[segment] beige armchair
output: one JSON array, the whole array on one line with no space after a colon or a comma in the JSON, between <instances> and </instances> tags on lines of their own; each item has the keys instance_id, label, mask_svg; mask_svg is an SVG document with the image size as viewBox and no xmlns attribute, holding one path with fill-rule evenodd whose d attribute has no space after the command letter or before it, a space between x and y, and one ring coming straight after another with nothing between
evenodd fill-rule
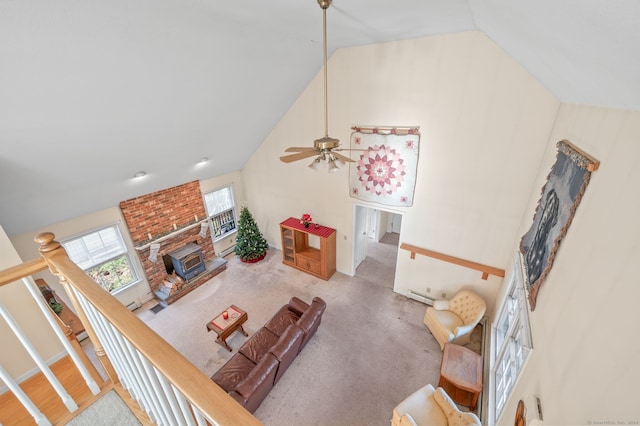
<instances>
[{"instance_id":1,"label":"beige armchair","mask_svg":"<svg viewBox=\"0 0 640 426\"><path fill-rule=\"evenodd\" d=\"M441 387L435 388L429 383L409 396L394 408L391 421L391 426L445 426L449 425L466 426L481 426L481 422L475 414L460 411L448 395Z\"/></svg>"},{"instance_id":2,"label":"beige armchair","mask_svg":"<svg viewBox=\"0 0 640 426\"><path fill-rule=\"evenodd\" d=\"M432 307L427 308L424 318L424 323L429 329L443 350L445 343L450 342L462 345L469 343L471 333L475 327L482 318L486 310L486 304L482 297L472 291L466 290L462 290L449 300L436 300Z\"/></svg>"}]
</instances>

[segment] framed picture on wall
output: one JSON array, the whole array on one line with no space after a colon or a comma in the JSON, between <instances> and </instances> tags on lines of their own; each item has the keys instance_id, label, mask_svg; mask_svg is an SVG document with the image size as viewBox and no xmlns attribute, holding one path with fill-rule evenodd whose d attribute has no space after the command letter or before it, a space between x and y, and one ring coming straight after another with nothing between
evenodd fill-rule
<instances>
[{"instance_id":1,"label":"framed picture on wall","mask_svg":"<svg viewBox=\"0 0 640 426\"><path fill-rule=\"evenodd\" d=\"M562 240L565 236L590 179L591 173L599 168L599 162L578 149L565 139L557 143L558 150L555 162L542 189L542 193L535 211L532 225L529 230L521 239L520 250L523 256L526 283L528 290L531 309L535 310L537 295L541 285L545 280L553 264L555 256Z\"/></svg>"}]
</instances>

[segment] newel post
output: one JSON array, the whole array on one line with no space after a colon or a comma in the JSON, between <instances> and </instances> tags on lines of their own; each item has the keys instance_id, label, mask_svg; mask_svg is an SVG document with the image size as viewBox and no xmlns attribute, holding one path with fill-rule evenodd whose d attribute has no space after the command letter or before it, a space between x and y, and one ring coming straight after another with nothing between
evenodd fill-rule
<instances>
[{"instance_id":1,"label":"newel post","mask_svg":"<svg viewBox=\"0 0 640 426\"><path fill-rule=\"evenodd\" d=\"M77 298L72 286L69 282L66 277L55 265L54 257L59 255L64 257L70 261L64 248L59 242L55 240L55 235L50 232L44 232L37 235L34 239L39 246L40 255L44 258L51 272L58 277L59 281L63 287L76 313L83 325L94 347L95 352L109 379L115 384L119 383L119 379L114 369L94 331L94 330Z\"/></svg>"}]
</instances>

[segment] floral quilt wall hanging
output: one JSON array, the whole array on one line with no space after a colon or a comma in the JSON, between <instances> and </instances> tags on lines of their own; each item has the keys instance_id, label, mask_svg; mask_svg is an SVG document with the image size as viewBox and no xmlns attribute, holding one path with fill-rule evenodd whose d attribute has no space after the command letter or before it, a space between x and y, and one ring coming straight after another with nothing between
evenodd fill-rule
<instances>
[{"instance_id":1,"label":"floral quilt wall hanging","mask_svg":"<svg viewBox=\"0 0 640 426\"><path fill-rule=\"evenodd\" d=\"M413 202L419 152L419 145L420 135L417 128L362 128L354 127L350 141L354 163L350 163L349 183L351 197L364 201L378 203L391 206L411 206Z\"/></svg>"}]
</instances>

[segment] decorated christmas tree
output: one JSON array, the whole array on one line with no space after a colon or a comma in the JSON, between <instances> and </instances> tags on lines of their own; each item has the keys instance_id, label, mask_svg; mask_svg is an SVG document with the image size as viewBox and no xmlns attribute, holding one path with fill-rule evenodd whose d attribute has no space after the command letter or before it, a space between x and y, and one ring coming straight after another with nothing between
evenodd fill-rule
<instances>
[{"instance_id":1,"label":"decorated christmas tree","mask_svg":"<svg viewBox=\"0 0 640 426\"><path fill-rule=\"evenodd\" d=\"M242 207L239 219L237 237L236 236L235 254L244 262L257 262L265 257L268 247L268 243L261 233L259 229L247 207Z\"/></svg>"}]
</instances>

